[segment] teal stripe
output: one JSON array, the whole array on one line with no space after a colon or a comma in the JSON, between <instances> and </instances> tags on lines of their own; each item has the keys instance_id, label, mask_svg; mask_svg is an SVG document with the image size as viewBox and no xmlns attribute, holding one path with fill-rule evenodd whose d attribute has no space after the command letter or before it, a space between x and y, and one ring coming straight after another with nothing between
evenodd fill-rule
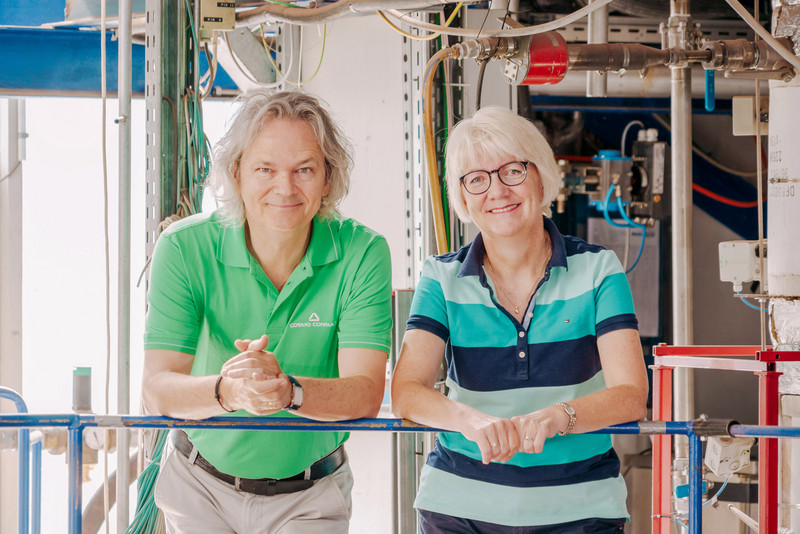
<instances>
[{"instance_id":1,"label":"teal stripe","mask_svg":"<svg viewBox=\"0 0 800 534\"><path fill-rule=\"evenodd\" d=\"M579 339L588 336L592 336L596 334L594 315L588 311L595 308L593 289L585 293L568 300L554 301L548 304L540 304L538 300L534 310L533 323L529 331L529 343L548 343Z\"/></svg>"},{"instance_id":2,"label":"teal stripe","mask_svg":"<svg viewBox=\"0 0 800 534\"><path fill-rule=\"evenodd\" d=\"M453 326L451 330L451 341L454 346L461 347L499 347L516 346L518 334L515 325L502 311L495 306L473 305L460 305L448 303L449 316ZM488 329L487 325L492 325Z\"/></svg>"},{"instance_id":3,"label":"teal stripe","mask_svg":"<svg viewBox=\"0 0 800 534\"><path fill-rule=\"evenodd\" d=\"M623 314L631 314L635 313L633 300L627 278L623 272L606 277L597 291L597 297L596 322L599 323L608 318Z\"/></svg>"},{"instance_id":4,"label":"teal stripe","mask_svg":"<svg viewBox=\"0 0 800 534\"><path fill-rule=\"evenodd\" d=\"M420 486L415 503L416 508L458 517L510 526L531 526L556 524L590 518L628 518L625 502L627 491L622 476L612 479L557 486L526 488L504 486L460 477L425 465L422 470Z\"/></svg>"},{"instance_id":5,"label":"teal stripe","mask_svg":"<svg viewBox=\"0 0 800 534\"><path fill-rule=\"evenodd\" d=\"M606 388L602 370L593 377L583 383L569 386L526 388L488 392L477 392L461 387L449 378L445 381L449 389L448 397L454 400L475 407L485 413L499 417L509 418L520 414L519 406L528 406L526 411L530 412L550 406L558 402L567 401L600 391ZM555 436L546 440L542 453L536 454L518 453L507 463L524 467L560 464L584 460L606 452L611 448L611 437L606 434L576 434L568 436ZM439 437L441 444L449 449L480 461L481 455L477 445L459 433L441 433Z\"/></svg>"},{"instance_id":6,"label":"teal stripe","mask_svg":"<svg viewBox=\"0 0 800 534\"><path fill-rule=\"evenodd\" d=\"M444 303L444 299L441 286L435 279L424 277L420 280L415 292L410 311L410 316L421 315L435 320L447 327L448 325L448 319Z\"/></svg>"},{"instance_id":7,"label":"teal stripe","mask_svg":"<svg viewBox=\"0 0 800 534\"><path fill-rule=\"evenodd\" d=\"M555 268L551 270L551 276L547 284L543 286L541 291L537 296L537 303L547 304L559 300L568 300L574 298L599 285L605 277L623 272L619 260L612 251L605 250L595 253L589 252L568 257L568 270L561 268Z\"/></svg>"}]
</instances>

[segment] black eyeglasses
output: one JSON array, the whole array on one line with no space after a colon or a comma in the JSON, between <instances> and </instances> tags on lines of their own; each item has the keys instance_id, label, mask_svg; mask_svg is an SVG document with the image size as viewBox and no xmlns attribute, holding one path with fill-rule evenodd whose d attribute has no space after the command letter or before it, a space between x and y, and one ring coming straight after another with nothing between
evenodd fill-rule
<instances>
[{"instance_id":1,"label":"black eyeglasses","mask_svg":"<svg viewBox=\"0 0 800 534\"><path fill-rule=\"evenodd\" d=\"M460 178L460 182L468 193L476 195L486 192L491 187L491 175L496 173L501 182L507 186L515 186L524 182L527 176L527 166L530 162L522 161L515 161L507 163L495 170L491 171L479 170L468 173Z\"/></svg>"}]
</instances>

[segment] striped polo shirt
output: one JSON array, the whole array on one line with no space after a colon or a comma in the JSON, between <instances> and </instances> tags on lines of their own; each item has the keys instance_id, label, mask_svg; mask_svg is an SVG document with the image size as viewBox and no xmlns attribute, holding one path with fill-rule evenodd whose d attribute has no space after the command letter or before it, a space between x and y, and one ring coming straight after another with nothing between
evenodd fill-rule
<instances>
[{"instance_id":1,"label":"striped polo shirt","mask_svg":"<svg viewBox=\"0 0 800 534\"><path fill-rule=\"evenodd\" d=\"M622 266L613 252L570 236L562 236L549 218L543 220L552 241L552 256L522 324L498 304L493 285L483 269L484 244L481 235L457 252L427 258L413 301L407 329L424 329L442 338L446 343L448 397L495 416L512 417L605 389L596 338L617 329L637 328L632 296ZM540 454L517 453L509 462L483 465L477 445L459 433L439 433L437 445L424 467L415 506L420 509L464 518L512 526L550 525L590 518L627 518L625 483L619 473L619 461L608 434L576 434L549 438Z\"/></svg>"}]
</instances>

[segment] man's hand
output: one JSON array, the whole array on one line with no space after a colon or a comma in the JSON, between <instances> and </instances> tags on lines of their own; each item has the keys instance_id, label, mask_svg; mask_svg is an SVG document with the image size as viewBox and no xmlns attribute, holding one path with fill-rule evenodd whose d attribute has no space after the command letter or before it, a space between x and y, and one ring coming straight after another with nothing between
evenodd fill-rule
<instances>
[{"instance_id":1,"label":"man's hand","mask_svg":"<svg viewBox=\"0 0 800 534\"><path fill-rule=\"evenodd\" d=\"M233 357L224 364L220 373L223 377L259 380L276 379L281 373L281 369L274 354L266 349L269 340L267 335L263 335L259 340L235 340L234 347L241 352Z\"/></svg>"}]
</instances>

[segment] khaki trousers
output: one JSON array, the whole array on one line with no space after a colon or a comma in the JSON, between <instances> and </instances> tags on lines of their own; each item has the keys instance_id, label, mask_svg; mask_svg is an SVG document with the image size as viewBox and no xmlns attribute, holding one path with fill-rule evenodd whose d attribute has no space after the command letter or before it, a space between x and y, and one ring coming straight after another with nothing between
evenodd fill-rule
<instances>
[{"instance_id":1,"label":"khaki trousers","mask_svg":"<svg viewBox=\"0 0 800 534\"><path fill-rule=\"evenodd\" d=\"M352 509L351 494L353 483L352 473L347 461L335 472L319 480L310 488L304 491L267 497L234 490L233 486L221 481L195 465L190 465L187 458L168 444L166 459L162 463L154 491L155 503L163 512L168 533L177 534L216 533L257 534L347 534Z\"/></svg>"}]
</instances>

